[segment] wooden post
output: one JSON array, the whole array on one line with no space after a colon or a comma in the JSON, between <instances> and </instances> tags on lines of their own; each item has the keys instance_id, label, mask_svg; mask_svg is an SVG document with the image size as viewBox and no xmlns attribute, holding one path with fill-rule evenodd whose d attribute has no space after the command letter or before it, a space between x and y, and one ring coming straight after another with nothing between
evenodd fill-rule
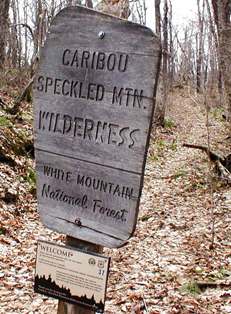
<instances>
[{"instance_id":1,"label":"wooden post","mask_svg":"<svg viewBox=\"0 0 231 314\"><path fill-rule=\"evenodd\" d=\"M92 243L81 240L68 236L66 238L66 245L75 248L80 249L86 252L98 253L102 253L103 249L103 247ZM78 305L69 304L63 301L59 300L57 314L93 314L96 312Z\"/></svg>"}]
</instances>

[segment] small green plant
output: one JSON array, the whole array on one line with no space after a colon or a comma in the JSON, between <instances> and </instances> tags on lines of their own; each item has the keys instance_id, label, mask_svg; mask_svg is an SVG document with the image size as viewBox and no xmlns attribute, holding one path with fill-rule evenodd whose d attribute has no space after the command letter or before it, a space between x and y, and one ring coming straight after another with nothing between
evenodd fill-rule
<instances>
[{"instance_id":1,"label":"small green plant","mask_svg":"<svg viewBox=\"0 0 231 314\"><path fill-rule=\"evenodd\" d=\"M187 175L187 171L186 171L182 169L178 169L176 173L174 175L175 180L176 179L181 177L185 177Z\"/></svg>"},{"instance_id":2,"label":"small green plant","mask_svg":"<svg viewBox=\"0 0 231 314\"><path fill-rule=\"evenodd\" d=\"M170 149L174 151L177 151L177 145L176 141L173 141L170 145Z\"/></svg>"},{"instance_id":3,"label":"small green plant","mask_svg":"<svg viewBox=\"0 0 231 314\"><path fill-rule=\"evenodd\" d=\"M206 189L207 185L206 187L206 182L200 181L202 182L196 182L192 183L192 187L191 185L192 190L205 189Z\"/></svg>"},{"instance_id":4,"label":"small green plant","mask_svg":"<svg viewBox=\"0 0 231 314\"><path fill-rule=\"evenodd\" d=\"M22 111L21 114L22 119L28 123L32 123L33 122L33 118L31 113L27 111Z\"/></svg>"},{"instance_id":5,"label":"small green plant","mask_svg":"<svg viewBox=\"0 0 231 314\"><path fill-rule=\"evenodd\" d=\"M220 273L223 277L227 277L231 276L231 270L225 269L227 268L222 267L219 271Z\"/></svg>"},{"instance_id":6,"label":"small green plant","mask_svg":"<svg viewBox=\"0 0 231 314\"><path fill-rule=\"evenodd\" d=\"M168 129L172 129L176 127L174 126L176 126L174 121L170 118L165 118L164 121L164 128Z\"/></svg>"},{"instance_id":7,"label":"small green plant","mask_svg":"<svg viewBox=\"0 0 231 314\"><path fill-rule=\"evenodd\" d=\"M166 146L166 142L162 139L158 139L160 140L156 141L156 145L158 150L163 150Z\"/></svg>"},{"instance_id":8,"label":"small green plant","mask_svg":"<svg viewBox=\"0 0 231 314\"><path fill-rule=\"evenodd\" d=\"M11 121L6 117L4 116L0 116L0 127L8 127L12 125Z\"/></svg>"},{"instance_id":9,"label":"small green plant","mask_svg":"<svg viewBox=\"0 0 231 314\"><path fill-rule=\"evenodd\" d=\"M211 111L211 114L215 120L219 121L223 121L222 114L224 113L224 109L221 107L217 107Z\"/></svg>"},{"instance_id":10,"label":"small green plant","mask_svg":"<svg viewBox=\"0 0 231 314\"><path fill-rule=\"evenodd\" d=\"M197 295L201 293L201 290L198 285L195 281L191 281L187 283L186 283L181 287L181 291L185 293L193 295Z\"/></svg>"},{"instance_id":11,"label":"small green plant","mask_svg":"<svg viewBox=\"0 0 231 314\"><path fill-rule=\"evenodd\" d=\"M25 181L27 181L30 187L30 189L29 189L31 194L35 194L36 188L36 174L34 169L32 168L28 168L27 172L25 178L24 176Z\"/></svg>"},{"instance_id":12,"label":"small green plant","mask_svg":"<svg viewBox=\"0 0 231 314\"><path fill-rule=\"evenodd\" d=\"M0 235L5 235L6 233L6 229L2 227L0 227Z\"/></svg>"},{"instance_id":13,"label":"small green plant","mask_svg":"<svg viewBox=\"0 0 231 314\"><path fill-rule=\"evenodd\" d=\"M157 155L153 154L151 155L149 155L149 160L153 162L160 160L159 159Z\"/></svg>"}]
</instances>

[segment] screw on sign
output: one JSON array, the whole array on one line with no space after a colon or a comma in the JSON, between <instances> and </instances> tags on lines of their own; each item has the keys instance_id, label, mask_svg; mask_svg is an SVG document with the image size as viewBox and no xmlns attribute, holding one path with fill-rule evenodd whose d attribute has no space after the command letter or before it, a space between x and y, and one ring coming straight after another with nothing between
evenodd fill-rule
<instances>
[{"instance_id":1,"label":"screw on sign","mask_svg":"<svg viewBox=\"0 0 231 314\"><path fill-rule=\"evenodd\" d=\"M68 235L68 242L86 249L97 251L103 246L112 248L124 246L135 230L143 181L144 171L149 141L159 67L160 51L159 39L146 27L82 7L71 7L63 10L55 17L51 25L44 48L41 53L40 63L34 83L34 127L36 162L38 207L41 219L47 227ZM61 304L58 313L67 313L67 305Z\"/></svg>"}]
</instances>

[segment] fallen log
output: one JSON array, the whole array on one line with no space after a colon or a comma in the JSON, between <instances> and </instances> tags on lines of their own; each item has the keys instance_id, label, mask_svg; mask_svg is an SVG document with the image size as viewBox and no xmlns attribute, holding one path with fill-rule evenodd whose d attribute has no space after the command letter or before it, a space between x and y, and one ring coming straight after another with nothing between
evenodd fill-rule
<instances>
[{"instance_id":1,"label":"fallen log","mask_svg":"<svg viewBox=\"0 0 231 314\"><path fill-rule=\"evenodd\" d=\"M229 170L225 167L221 163L220 161L216 161L216 166L218 170L219 174L219 175L223 181L225 181L229 184L231 184L231 174Z\"/></svg>"},{"instance_id":2,"label":"fallen log","mask_svg":"<svg viewBox=\"0 0 231 314\"><path fill-rule=\"evenodd\" d=\"M187 147L191 148L198 149L206 153L211 161L214 162L216 171L221 178L223 180L230 184L231 184L231 154L230 154L225 157L223 157L212 151L208 149L208 147L202 145L190 144L185 143L184 142L183 147Z\"/></svg>"},{"instance_id":3,"label":"fallen log","mask_svg":"<svg viewBox=\"0 0 231 314\"><path fill-rule=\"evenodd\" d=\"M205 152L208 156L210 160L214 162L218 160L220 161L222 160L223 162L223 158L217 154L209 150L208 147L202 145L190 144L185 143L184 142L183 147L187 147L201 150Z\"/></svg>"},{"instance_id":4,"label":"fallen log","mask_svg":"<svg viewBox=\"0 0 231 314\"><path fill-rule=\"evenodd\" d=\"M219 282L209 281L208 282L200 281L196 282L199 288L203 291L207 289L208 288L216 288L214 289L221 288L230 288L231 286L231 282L227 280L225 281L217 281Z\"/></svg>"}]
</instances>

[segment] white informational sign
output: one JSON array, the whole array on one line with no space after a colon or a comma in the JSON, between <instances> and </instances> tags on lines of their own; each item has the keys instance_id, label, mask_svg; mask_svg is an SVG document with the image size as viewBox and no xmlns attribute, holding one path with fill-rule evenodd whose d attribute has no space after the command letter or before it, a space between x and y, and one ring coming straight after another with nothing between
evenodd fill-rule
<instances>
[{"instance_id":1,"label":"white informational sign","mask_svg":"<svg viewBox=\"0 0 231 314\"><path fill-rule=\"evenodd\" d=\"M104 308L110 258L96 254L88 253L67 247L58 245L43 241L38 241L35 280L34 290L39 293L62 300L69 303L78 304L92 309L103 314Z\"/></svg>"}]
</instances>

